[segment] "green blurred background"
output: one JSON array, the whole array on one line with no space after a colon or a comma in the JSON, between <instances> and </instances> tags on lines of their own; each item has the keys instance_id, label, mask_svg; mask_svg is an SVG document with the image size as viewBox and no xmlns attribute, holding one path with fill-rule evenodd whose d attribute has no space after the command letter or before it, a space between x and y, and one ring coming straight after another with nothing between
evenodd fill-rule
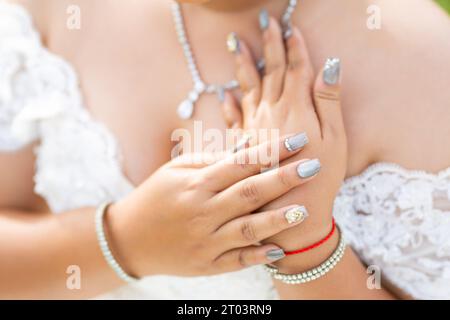
<instances>
[{"instance_id":1,"label":"green blurred background","mask_svg":"<svg viewBox=\"0 0 450 320\"><path fill-rule=\"evenodd\" d=\"M440 5L446 9L446 10L450 15L450 0L436 0Z\"/></svg>"}]
</instances>

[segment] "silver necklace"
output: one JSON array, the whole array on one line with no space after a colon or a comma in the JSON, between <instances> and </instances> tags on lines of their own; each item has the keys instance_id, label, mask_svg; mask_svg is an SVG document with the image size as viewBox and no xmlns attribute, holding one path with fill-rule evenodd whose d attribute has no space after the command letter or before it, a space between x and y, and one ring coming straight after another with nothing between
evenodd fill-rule
<instances>
[{"instance_id":1,"label":"silver necklace","mask_svg":"<svg viewBox=\"0 0 450 320\"><path fill-rule=\"evenodd\" d=\"M178 116L182 119L186 120L191 118L194 112L195 104L203 94L216 94L219 100L223 100L224 93L238 88L239 84L237 80L231 80L224 84L209 84L204 81L199 72L187 35L183 16L181 6L178 2L174 1L172 5L172 11L175 27L179 42L182 48L183 52L193 83L193 88L186 99L180 103L177 110ZM293 13L297 5L297 0L289 0L288 6L282 17L282 22L288 24ZM264 66L264 61L260 59L259 66Z\"/></svg>"}]
</instances>

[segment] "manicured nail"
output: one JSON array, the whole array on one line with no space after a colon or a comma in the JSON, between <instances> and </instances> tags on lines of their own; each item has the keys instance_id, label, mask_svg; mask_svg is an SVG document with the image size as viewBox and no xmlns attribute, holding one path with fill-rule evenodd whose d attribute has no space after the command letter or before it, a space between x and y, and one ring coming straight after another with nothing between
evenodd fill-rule
<instances>
[{"instance_id":1,"label":"manicured nail","mask_svg":"<svg viewBox=\"0 0 450 320\"><path fill-rule=\"evenodd\" d=\"M293 34L292 28L288 27L290 28L288 28L284 31L283 36L284 40L288 40Z\"/></svg>"},{"instance_id":2,"label":"manicured nail","mask_svg":"<svg viewBox=\"0 0 450 320\"><path fill-rule=\"evenodd\" d=\"M269 27L269 15L267 10L266 9L262 9L260 12L259 17L259 22L261 30L264 31Z\"/></svg>"},{"instance_id":3,"label":"manicured nail","mask_svg":"<svg viewBox=\"0 0 450 320\"><path fill-rule=\"evenodd\" d=\"M258 60L257 64L257 68L260 73L264 71L266 63L265 64L265 60L266 59L262 58Z\"/></svg>"},{"instance_id":4,"label":"manicured nail","mask_svg":"<svg viewBox=\"0 0 450 320\"><path fill-rule=\"evenodd\" d=\"M309 215L308 212L304 206L297 206L286 211L285 213L285 217L288 223L291 224L299 224L303 222Z\"/></svg>"},{"instance_id":5,"label":"manicured nail","mask_svg":"<svg viewBox=\"0 0 450 320\"><path fill-rule=\"evenodd\" d=\"M323 75L323 79L326 84L330 85L334 85L339 82L340 72L340 59L338 58L328 58L325 64Z\"/></svg>"},{"instance_id":6,"label":"manicured nail","mask_svg":"<svg viewBox=\"0 0 450 320\"><path fill-rule=\"evenodd\" d=\"M217 94L219 100L222 104L225 100L225 92L224 87L223 89L222 87L218 89Z\"/></svg>"},{"instance_id":7,"label":"manicured nail","mask_svg":"<svg viewBox=\"0 0 450 320\"><path fill-rule=\"evenodd\" d=\"M302 178L306 179L311 177L315 175L320 171L321 165L319 160L317 159L313 159L315 160L311 160L304 162L300 163L297 168L298 175Z\"/></svg>"},{"instance_id":8,"label":"manicured nail","mask_svg":"<svg viewBox=\"0 0 450 320\"><path fill-rule=\"evenodd\" d=\"M238 142L233 151L233 153L235 153L239 151L245 149L248 144L252 136L245 134L244 135Z\"/></svg>"},{"instance_id":9,"label":"manicured nail","mask_svg":"<svg viewBox=\"0 0 450 320\"><path fill-rule=\"evenodd\" d=\"M283 250L281 249L272 249L266 253L266 256L269 261L276 261L281 259L285 257L285 254Z\"/></svg>"},{"instance_id":10,"label":"manicured nail","mask_svg":"<svg viewBox=\"0 0 450 320\"><path fill-rule=\"evenodd\" d=\"M240 42L238 37L236 33L234 32L232 32L228 35L227 40L227 47L230 53L238 54L240 51Z\"/></svg>"},{"instance_id":11,"label":"manicured nail","mask_svg":"<svg viewBox=\"0 0 450 320\"><path fill-rule=\"evenodd\" d=\"M283 23L283 36L284 40L288 40L293 34L293 32L292 25L290 21L286 21L288 22Z\"/></svg>"},{"instance_id":12,"label":"manicured nail","mask_svg":"<svg viewBox=\"0 0 450 320\"><path fill-rule=\"evenodd\" d=\"M305 146L309 141L308 137L307 137L306 133L301 133L294 136L287 138L284 143L287 150L291 152L295 151Z\"/></svg>"}]
</instances>

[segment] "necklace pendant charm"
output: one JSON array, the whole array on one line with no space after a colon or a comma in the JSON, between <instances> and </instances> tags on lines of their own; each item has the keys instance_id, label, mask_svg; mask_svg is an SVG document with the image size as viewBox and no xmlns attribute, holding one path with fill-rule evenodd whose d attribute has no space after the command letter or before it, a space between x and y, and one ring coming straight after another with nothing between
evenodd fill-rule
<instances>
[{"instance_id":1,"label":"necklace pendant charm","mask_svg":"<svg viewBox=\"0 0 450 320\"><path fill-rule=\"evenodd\" d=\"M180 103L180 104L178 107L177 112L179 117L183 120L187 120L191 118L193 114L194 110L194 102L188 99L187 99Z\"/></svg>"},{"instance_id":2,"label":"necklace pendant charm","mask_svg":"<svg viewBox=\"0 0 450 320\"><path fill-rule=\"evenodd\" d=\"M188 38L181 6L177 1L173 1L172 10L176 33L189 69L194 86L186 99L179 104L177 111L178 115L181 119L186 120L191 119L194 113L195 105L203 94L216 94L220 102L224 101L226 92L237 89L241 86L237 80L233 80L221 85L217 84L211 84L204 82L198 69ZM288 6L282 18L283 23L286 27L290 26L290 20L293 13L297 6L298 0L289 0ZM239 42L235 34L231 34L227 39L228 49L233 52L239 52ZM263 59L258 62L258 69L261 74L264 74L265 64ZM291 30L285 30L285 37L291 36Z\"/></svg>"}]
</instances>

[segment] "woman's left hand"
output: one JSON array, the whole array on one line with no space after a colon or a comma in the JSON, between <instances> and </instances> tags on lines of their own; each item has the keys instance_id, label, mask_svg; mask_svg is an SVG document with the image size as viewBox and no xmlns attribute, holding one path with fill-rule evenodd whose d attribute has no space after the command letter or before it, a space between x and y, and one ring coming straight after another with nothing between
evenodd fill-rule
<instances>
[{"instance_id":1,"label":"woman's left hand","mask_svg":"<svg viewBox=\"0 0 450 320\"><path fill-rule=\"evenodd\" d=\"M288 251L316 242L329 232L332 221L332 213L333 203L345 175L347 161L346 136L341 112L340 93L340 61L336 59L328 59L323 69L315 76L304 39L298 28L292 26L290 38L284 40L282 29L276 20L271 18L268 26L263 32L265 68L263 77L258 71L249 49L245 43L239 40L235 34L230 36L229 43L234 44L237 66L237 75L243 95L240 105L231 94L225 94L224 113L229 127L243 127L244 131L255 129L280 129L280 135L302 131L306 133L308 142L302 155L312 159L318 159L321 164L319 175L309 185L300 187L269 205L269 207L278 206L282 203L297 203L306 207L309 212L309 217L303 225L276 237L275 241ZM304 172L305 176L315 172L314 168L309 172ZM302 228L301 233L297 228Z\"/></svg>"}]
</instances>

